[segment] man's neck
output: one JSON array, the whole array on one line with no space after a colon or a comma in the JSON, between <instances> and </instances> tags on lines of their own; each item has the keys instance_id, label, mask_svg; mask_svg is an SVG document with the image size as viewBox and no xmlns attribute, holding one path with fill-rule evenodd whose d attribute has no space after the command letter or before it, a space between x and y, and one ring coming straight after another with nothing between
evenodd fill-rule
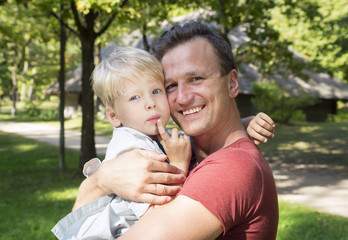
<instances>
[{"instance_id":1,"label":"man's neck","mask_svg":"<svg viewBox=\"0 0 348 240\"><path fill-rule=\"evenodd\" d=\"M197 150L197 154L199 153L200 156L207 156L219 150L228 146L234 142L242 138L248 137L244 127L243 127L242 123L239 118L238 120L229 122L224 125L219 129L213 133L207 133L201 136L194 137L194 143Z\"/></svg>"}]
</instances>

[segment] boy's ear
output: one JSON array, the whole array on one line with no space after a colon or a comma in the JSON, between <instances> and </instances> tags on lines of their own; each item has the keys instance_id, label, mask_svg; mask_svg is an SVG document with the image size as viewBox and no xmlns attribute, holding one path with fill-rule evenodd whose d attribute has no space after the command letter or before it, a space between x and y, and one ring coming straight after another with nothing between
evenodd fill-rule
<instances>
[{"instance_id":1,"label":"boy's ear","mask_svg":"<svg viewBox=\"0 0 348 240\"><path fill-rule=\"evenodd\" d=\"M121 126L121 122L120 120L113 109L108 106L106 106L106 116L108 120L114 127L118 127Z\"/></svg>"},{"instance_id":2,"label":"boy's ear","mask_svg":"<svg viewBox=\"0 0 348 240\"><path fill-rule=\"evenodd\" d=\"M232 98L238 97L237 96L239 92L238 74L238 73L234 68L233 71L232 69L228 75L229 80L228 84L229 88L229 96Z\"/></svg>"}]
</instances>

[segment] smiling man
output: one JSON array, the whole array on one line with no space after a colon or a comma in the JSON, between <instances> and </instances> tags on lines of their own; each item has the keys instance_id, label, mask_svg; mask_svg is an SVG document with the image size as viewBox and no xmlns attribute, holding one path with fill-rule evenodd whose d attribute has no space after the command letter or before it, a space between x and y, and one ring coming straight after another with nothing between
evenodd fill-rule
<instances>
[{"instance_id":1,"label":"smiling man","mask_svg":"<svg viewBox=\"0 0 348 240\"><path fill-rule=\"evenodd\" d=\"M276 238L278 219L278 206L276 189L272 173L260 150L248 138L240 119L235 100L239 90L238 85L238 74L234 64L232 52L229 46L221 36L201 23L194 22L183 26L177 26L165 33L154 43L153 48L156 57L161 61L165 77L165 84L172 117L188 135L192 137L196 148L208 156L197 165L190 173L178 197L168 204L158 207L141 218L121 239L245 239L270 240Z\"/></svg>"}]
</instances>

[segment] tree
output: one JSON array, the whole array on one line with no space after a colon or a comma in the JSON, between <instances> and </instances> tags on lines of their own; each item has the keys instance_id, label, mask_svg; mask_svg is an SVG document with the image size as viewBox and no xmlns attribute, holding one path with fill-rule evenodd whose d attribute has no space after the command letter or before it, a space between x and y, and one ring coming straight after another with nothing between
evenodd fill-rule
<instances>
[{"instance_id":1,"label":"tree","mask_svg":"<svg viewBox=\"0 0 348 240\"><path fill-rule=\"evenodd\" d=\"M5 51L3 53L4 64L7 65L8 71L10 72L11 78L12 87L11 92L12 103L11 116L16 116L17 112L16 104L18 95L18 79L20 76L20 69L23 69L24 65L24 71L28 71L28 67L23 63L27 61L26 60L31 37L29 34L23 34L23 31L25 28L23 21L18 21L18 19L22 19L25 14L21 14L26 10L21 5L17 4L13 4L11 5L6 3L2 6L1 11L6 17L6 21L2 22L0 30L4 37L3 38L4 41L3 46Z\"/></svg>"},{"instance_id":2,"label":"tree","mask_svg":"<svg viewBox=\"0 0 348 240\"><path fill-rule=\"evenodd\" d=\"M51 37L52 28L47 28L48 19L42 17L33 4L27 1L7 1L0 5L0 29L1 47L0 58L2 63L0 69L1 86L5 94L16 92L14 96L18 96L18 89L21 89L21 98L24 100L27 96L30 100L34 93L42 93L36 87L41 87L50 82L56 67L52 64L56 58L54 38ZM13 103L13 112L16 113L15 100ZM11 90L8 89L11 84ZM14 100L18 99L13 97Z\"/></svg>"},{"instance_id":3,"label":"tree","mask_svg":"<svg viewBox=\"0 0 348 240\"><path fill-rule=\"evenodd\" d=\"M94 123L94 114L93 93L90 81L91 74L94 68L94 48L96 39L105 32L120 11L119 10L126 5L127 1L94 1L80 0L78 1L70 0L70 9L74 19L75 25L77 29L72 28L66 23L63 24L80 39L82 54L82 74L81 78L82 84L82 129L80 154L79 167L82 168L85 162L90 159L96 157ZM101 25L99 29L95 31L97 20L99 17ZM57 14L54 15L62 21Z\"/></svg>"},{"instance_id":4,"label":"tree","mask_svg":"<svg viewBox=\"0 0 348 240\"><path fill-rule=\"evenodd\" d=\"M65 169L65 146L64 125L65 119L64 119L65 97L65 51L66 47L67 37L65 26L64 26L62 21L60 21L60 67L58 80L59 82L59 92L60 94L59 98L60 100L59 105L59 109L60 131L60 142L59 146L60 148L60 152L59 169L61 170ZM60 3L60 10L61 14L60 15L60 19L63 19L62 16L64 12L64 7L65 7L64 3Z\"/></svg>"},{"instance_id":5,"label":"tree","mask_svg":"<svg viewBox=\"0 0 348 240\"><path fill-rule=\"evenodd\" d=\"M281 40L287 39L292 42L291 46L302 54L306 58L313 63L313 68L317 70L326 70L330 73L344 80L348 83L348 14L347 1L343 0L321 0L313 1L305 0L296 2L297 7L291 7L291 4L286 7L283 6L284 2L290 2L292 1L278 0L278 6L272 12L272 25L281 32Z\"/></svg>"}]
</instances>

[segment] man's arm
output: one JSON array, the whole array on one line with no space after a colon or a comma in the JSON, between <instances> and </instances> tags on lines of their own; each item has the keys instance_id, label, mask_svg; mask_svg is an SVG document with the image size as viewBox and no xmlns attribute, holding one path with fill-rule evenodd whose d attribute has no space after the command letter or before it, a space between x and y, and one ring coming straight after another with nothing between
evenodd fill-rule
<instances>
[{"instance_id":1,"label":"man's arm","mask_svg":"<svg viewBox=\"0 0 348 240\"><path fill-rule=\"evenodd\" d=\"M172 240L183 239L187 240L212 239L216 239L222 232L222 226L219 220L207 209L199 202L185 196L180 195L171 202L165 205L159 206L153 209L140 218L140 220L127 231L120 239L129 239L160 240L165 239Z\"/></svg>"},{"instance_id":2,"label":"man's arm","mask_svg":"<svg viewBox=\"0 0 348 240\"><path fill-rule=\"evenodd\" d=\"M164 204L172 200L172 196L175 196L180 189L180 185L185 180L185 176L181 174L179 169L175 167L163 162L167 156L148 150L142 150L136 149L125 153L113 160L108 161L104 163L98 168L96 172L82 182L78 194L73 210L102 196L114 193L121 197L132 201L145 202L159 205Z\"/></svg>"}]
</instances>

